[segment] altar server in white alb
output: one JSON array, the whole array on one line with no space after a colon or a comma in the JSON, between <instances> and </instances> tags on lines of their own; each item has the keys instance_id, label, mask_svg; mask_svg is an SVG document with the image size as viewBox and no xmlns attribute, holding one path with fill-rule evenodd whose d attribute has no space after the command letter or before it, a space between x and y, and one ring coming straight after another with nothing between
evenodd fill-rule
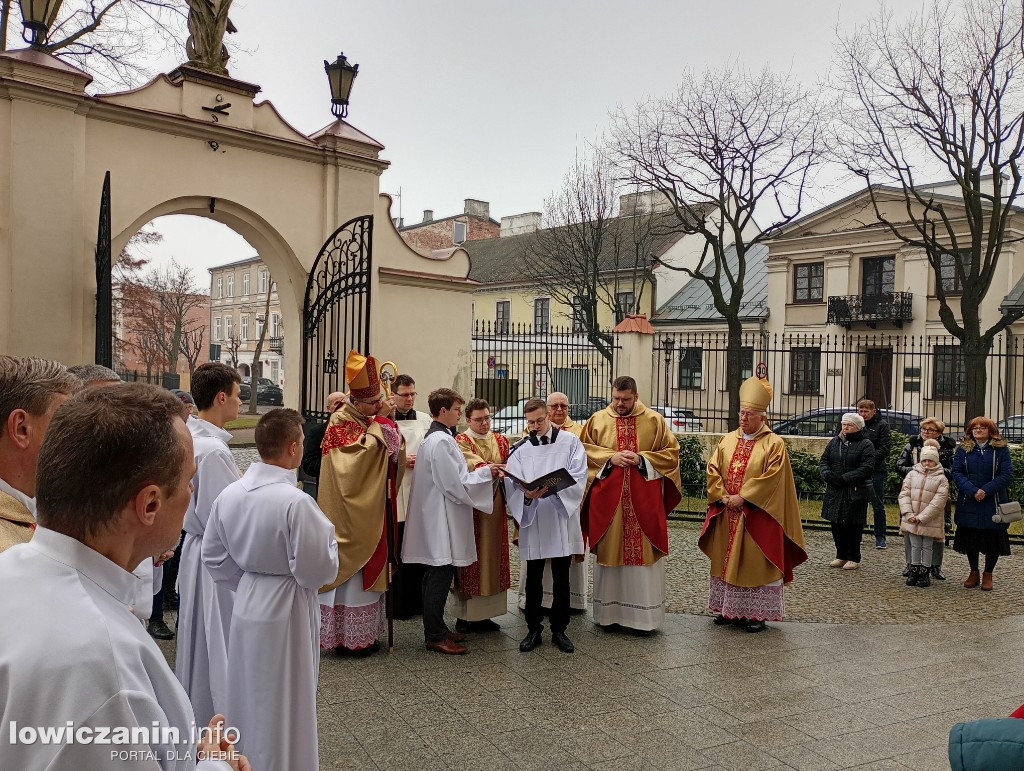
<instances>
[{"instance_id":1,"label":"altar server in white alb","mask_svg":"<svg viewBox=\"0 0 1024 771\"><path fill-rule=\"evenodd\" d=\"M511 478L505 478L508 507L519 526L519 551L526 564L526 615L528 633L519 646L522 652L531 651L541 643L543 629L542 580L547 562L552 576L552 602L550 612L552 640L562 652L573 653L574 647L566 634L570 616L570 566L573 559L582 560L586 554L581 527L580 509L586 487L588 462L584 447L577 437L552 425L545 402L539 398L529 400L523 408L529 435L517 443L511 451L507 465L508 474L528 483L565 468L577 483L549 496L547 486L529 492Z\"/></svg>"},{"instance_id":2,"label":"altar server in white alb","mask_svg":"<svg viewBox=\"0 0 1024 771\"><path fill-rule=\"evenodd\" d=\"M90 389L70 399L55 413L40 451L37 476L38 526L31 541L0 553L0 700L0 769L15 771L192 771L249 771L251 765L223 741L193 740L194 712L186 694L160 649L132 613L138 580L129 569L175 546L190 497L193 471L193 441L184 421L188 413L182 402L166 390L142 383ZM75 736L53 742L12 740L24 728L64 731L71 725ZM128 741L118 745L81 739L120 735ZM210 752L225 753L230 762L210 758Z\"/></svg>"},{"instance_id":3,"label":"altar server in white alb","mask_svg":"<svg viewBox=\"0 0 1024 771\"><path fill-rule=\"evenodd\" d=\"M404 562L425 565L422 587L423 616L426 648L445 654L463 654L469 652L461 643L465 636L451 631L444 621L444 606L457 568L472 565L477 559L473 520L473 509L490 514L493 506L493 478L500 475L500 466L483 466L472 472L468 471L466 461L451 432L461 418L464 399L452 389L443 388L430 393L427 402L434 422L418 450L406 523L402 558Z\"/></svg>"},{"instance_id":4,"label":"altar server in white alb","mask_svg":"<svg viewBox=\"0 0 1024 771\"><path fill-rule=\"evenodd\" d=\"M187 424L193 439L196 470L192 483L194 489L184 521L185 536L181 552L178 578L179 594L178 637L175 672L192 702L198 721L203 725L216 712L223 711L226 694L227 639L234 593L225 584L217 585L202 564L202 540L213 504L219 494L240 476L227 442L232 436L223 426L237 417L240 404L240 376L236 370L218 361L198 366L191 382L191 391L199 412L199 417L190 417Z\"/></svg>"},{"instance_id":5,"label":"altar server in white alb","mask_svg":"<svg viewBox=\"0 0 1024 771\"><path fill-rule=\"evenodd\" d=\"M319 768L316 703L319 662L319 621L318 588L334 579L339 567L334 527L311 497L297 488L295 470L302 460L302 419L296 410L279 408L264 414L255 429L255 442L262 461L251 465L240 480L227 487L214 504L203 541L203 562L214 579L234 590L235 596L228 643L228 686L226 710L240 734L239 747L261 771L315 771Z\"/></svg>"}]
</instances>

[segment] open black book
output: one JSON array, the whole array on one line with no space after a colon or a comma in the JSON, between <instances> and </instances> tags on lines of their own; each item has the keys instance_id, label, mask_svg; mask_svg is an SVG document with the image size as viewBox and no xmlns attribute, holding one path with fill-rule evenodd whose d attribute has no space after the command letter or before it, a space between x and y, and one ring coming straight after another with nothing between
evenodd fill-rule
<instances>
[{"instance_id":1,"label":"open black book","mask_svg":"<svg viewBox=\"0 0 1024 771\"><path fill-rule=\"evenodd\" d=\"M530 482L522 480L505 470L505 475L519 484L523 489L531 491L536 490L543 486L548 487L548 491L543 497L547 497L562 491L576 484L576 480L572 476L564 467L555 471L546 474Z\"/></svg>"}]
</instances>

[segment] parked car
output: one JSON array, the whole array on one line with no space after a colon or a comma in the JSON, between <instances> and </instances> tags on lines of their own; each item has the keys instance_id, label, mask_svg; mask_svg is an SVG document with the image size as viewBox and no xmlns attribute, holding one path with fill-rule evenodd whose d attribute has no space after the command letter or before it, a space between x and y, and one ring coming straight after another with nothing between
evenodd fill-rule
<instances>
[{"instance_id":1,"label":"parked car","mask_svg":"<svg viewBox=\"0 0 1024 771\"><path fill-rule=\"evenodd\" d=\"M775 433L782 435L792 435L830 437L838 433L843 413L858 412L855 406L845 408L823 408L807 411L780 422L772 427ZM919 435L922 417L908 412L885 409L880 409L879 413L889 424L891 429L909 436Z\"/></svg>"},{"instance_id":2,"label":"parked car","mask_svg":"<svg viewBox=\"0 0 1024 771\"><path fill-rule=\"evenodd\" d=\"M683 433L700 432L705 429L702 422L691 409L682 408L667 406L654 406L653 409L664 417L670 430L677 433Z\"/></svg>"},{"instance_id":3,"label":"parked car","mask_svg":"<svg viewBox=\"0 0 1024 771\"><path fill-rule=\"evenodd\" d=\"M283 405L283 392L281 388L268 378L259 378L258 383L257 403L278 406ZM251 377L242 377L242 382L240 388L240 397L243 402L248 402L251 397Z\"/></svg>"},{"instance_id":4,"label":"parked car","mask_svg":"<svg viewBox=\"0 0 1024 771\"><path fill-rule=\"evenodd\" d=\"M589 397L586 402L578 403L571 403L569 407L569 417L575 422L582 423L589 419L593 414L606 408L610 404L609 400L602 397Z\"/></svg>"},{"instance_id":5,"label":"parked car","mask_svg":"<svg viewBox=\"0 0 1024 771\"><path fill-rule=\"evenodd\" d=\"M187 407L189 411L192 415L197 415L198 413L194 400L190 393L181 389L171 389L171 393L178 397Z\"/></svg>"},{"instance_id":6,"label":"parked car","mask_svg":"<svg viewBox=\"0 0 1024 771\"><path fill-rule=\"evenodd\" d=\"M507 406L492 414L491 430L496 433L504 434L510 437L518 437L524 432L526 420L522 409L530 398L519 399L516 404Z\"/></svg>"},{"instance_id":7,"label":"parked car","mask_svg":"<svg viewBox=\"0 0 1024 771\"><path fill-rule=\"evenodd\" d=\"M1000 433L1003 438L1012 443L1024 443L1024 415L1013 415L997 422Z\"/></svg>"}]
</instances>

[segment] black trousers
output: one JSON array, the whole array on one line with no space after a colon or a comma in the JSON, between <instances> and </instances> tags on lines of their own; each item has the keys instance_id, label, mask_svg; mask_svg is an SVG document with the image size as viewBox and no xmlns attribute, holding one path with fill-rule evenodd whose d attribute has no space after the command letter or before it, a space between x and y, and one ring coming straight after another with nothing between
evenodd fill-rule
<instances>
[{"instance_id":1,"label":"black trousers","mask_svg":"<svg viewBox=\"0 0 1024 771\"><path fill-rule=\"evenodd\" d=\"M864 527L863 523L849 524L842 524L832 523L831 528L836 547L836 553L837 559L856 562L861 562L861 541Z\"/></svg>"},{"instance_id":2,"label":"black trousers","mask_svg":"<svg viewBox=\"0 0 1024 771\"><path fill-rule=\"evenodd\" d=\"M549 617L552 632L565 632L568 626L570 617L570 582L569 575L572 556L550 558L553 596ZM526 620L530 631L542 631L544 612L542 605L543 597L543 575L546 559L526 560L525 611Z\"/></svg>"},{"instance_id":3,"label":"black trousers","mask_svg":"<svg viewBox=\"0 0 1024 771\"><path fill-rule=\"evenodd\" d=\"M392 583L394 618L401 620L406 620L422 613L422 589L424 566L416 563L403 563L399 557ZM404 538L405 522L398 522L396 553L401 555Z\"/></svg>"},{"instance_id":4,"label":"black trousers","mask_svg":"<svg viewBox=\"0 0 1024 771\"><path fill-rule=\"evenodd\" d=\"M444 620L444 609L448 593L455 575L455 566L450 564L439 566L424 566L422 585L422 607L425 638L426 642L440 642L447 638L450 631Z\"/></svg>"}]
</instances>

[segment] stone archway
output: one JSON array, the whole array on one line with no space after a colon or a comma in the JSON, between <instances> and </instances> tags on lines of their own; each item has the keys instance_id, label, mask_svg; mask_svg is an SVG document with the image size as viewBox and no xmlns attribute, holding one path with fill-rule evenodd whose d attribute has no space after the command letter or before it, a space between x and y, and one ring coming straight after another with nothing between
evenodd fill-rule
<instances>
[{"instance_id":1,"label":"stone archway","mask_svg":"<svg viewBox=\"0 0 1024 771\"><path fill-rule=\"evenodd\" d=\"M112 239L112 253L117 254L128 243L129 239L149 222L159 217L173 215L191 215L210 219L226 226L241 236L269 268L272 280L277 286L277 295L281 308L283 333L287 343L284 347L285 371L295 373L297 377L285 379L285 396L287 404L298 402L302 342L301 329L302 298L304 294L307 272L284 238L264 219L246 207L230 200L217 199L213 204L208 196L188 196L165 201L138 215L131 223ZM252 375L249 370L242 375Z\"/></svg>"}]
</instances>

